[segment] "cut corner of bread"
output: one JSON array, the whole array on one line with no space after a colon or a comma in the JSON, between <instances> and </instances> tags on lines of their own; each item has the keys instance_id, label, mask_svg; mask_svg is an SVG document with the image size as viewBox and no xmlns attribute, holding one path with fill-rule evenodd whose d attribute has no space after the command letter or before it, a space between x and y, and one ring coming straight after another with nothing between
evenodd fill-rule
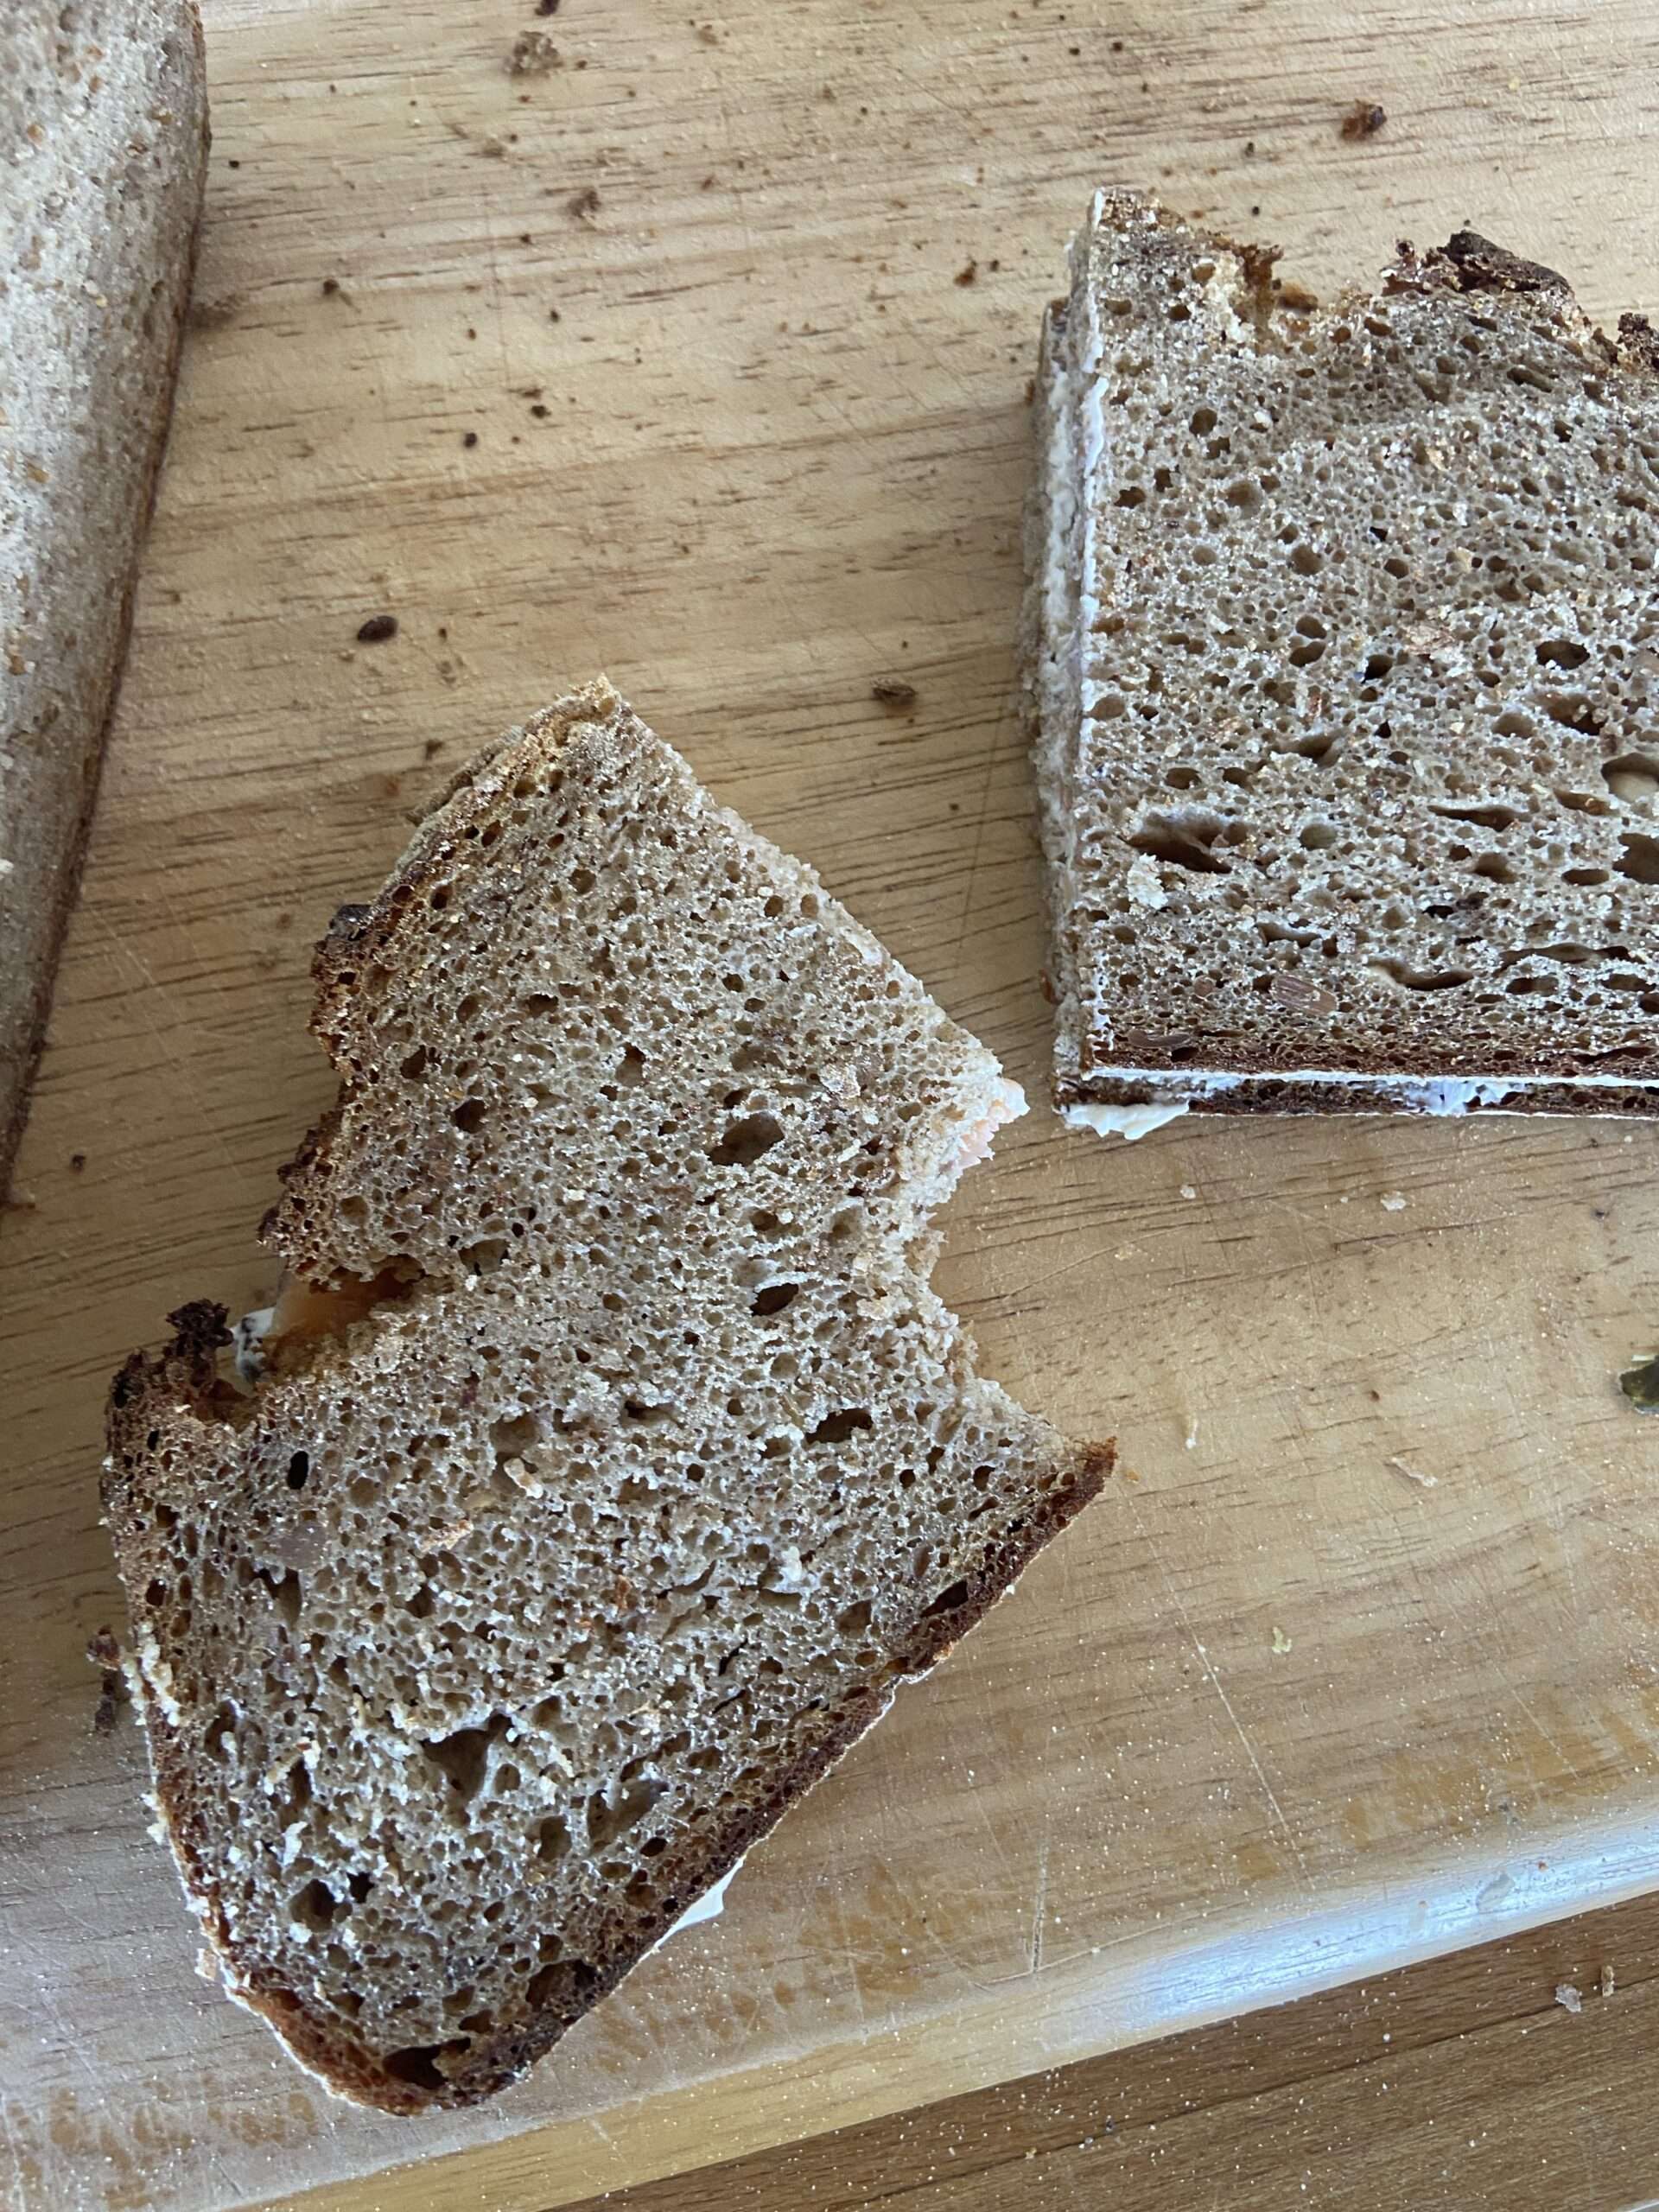
<instances>
[{"instance_id":1,"label":"cut corner of bread","mask_svg":"<svg viewBox=\"0 0 1659 2212\"><path fill-rule=\"evenodd\" d=\"M965 1333L930 1290L928 1212L1023 1103L990 1057L796 863L719 806L607 687L597 683L538 715L455 779L372 906L341 910L317 955L317 1029L341 1077L339 1103L290 1166L266 1231L290 1273L261 1345L242 1338L239 1381L221 1307L183 1306L165 1352L131 1358L112 1388L104 1496L131 1619L129 1649L164 1832L226 1983L336 2093L395 2113L477 2101L518 2076L716 1886L786 1808L1005 1591L1029 1559L1103 1486L1111 1449L1070 1444L976 1371Z\"/></svg>"},{"instance_id":2,"label":"cut corner of bread","mask_svg":"<svg viewBox=\"0 0 1659 2212\"><path fill-rule=\"evenodd\" d=\"M1465 230L1427 253L1403 245L1378 286L1325 305L1273 272L1277 249L1243 245L1184 222L1141 193L1103 190L1071 251L1072 288L1044 321L1021 652L1049 887L1057 1107L1071 1124L1135 1137L1185 1112L1659 1113L1659 340L1643 316L1626 314L1611 337L1592 326L1563 277Z\"/></svg>"}]
</instances>

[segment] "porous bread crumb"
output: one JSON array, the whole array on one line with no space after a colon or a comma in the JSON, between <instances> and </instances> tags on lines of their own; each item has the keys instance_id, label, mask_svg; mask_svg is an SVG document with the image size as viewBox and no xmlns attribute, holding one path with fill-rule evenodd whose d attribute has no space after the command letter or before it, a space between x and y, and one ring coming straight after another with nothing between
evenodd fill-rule
<instances>
[{"instance_id":1,"label":"porous bread crumb","mask_svg":"<svg viewBox=\"0 0 1659 2212\"><path fill-rule=\"evenodd\" d=\"M1122 1107L1183 1102L1195 1110L1659 1110L1659 753L1648 728L1659 696L1659 609L1644 582L1659 548L1659 347L1638 317L1609 340L1592 329L1561 278L1464 232L1436 254L1402 252L1377 292L1292 313L1266 251L1233 247L1127 192L1104 193L1074 251L1074 289L1046 324L1028 539L1024 651L1052 899L1058 1103Z\"/></svg>"},{"instance_id":2,"label":"porous bread crumb","mask_svg":"<svg viewBox=\"0 0 1659 2212\"><path fill-rule=\"evenodd\" d=\"M462 772L373 906L343 908L318 955L317 1030L342 1077L340 1101L289 1169L266 1235L293 1273L247 1393L219 1376L231 1333L216 1307L181 1307L169 1352L130 1362L114 1387L105 1501L126 1590L164 1827L233 1987L343 2094L394 2110L474 2101L511 2081L615 1982L1100 1487L1109 1455L1070 1446L973 1370L971 1345L928 1287L928 1215L1017 1098L995 1064L804 869L722 809L602 685L560 703Z\"/></svg>"}]
</instances>

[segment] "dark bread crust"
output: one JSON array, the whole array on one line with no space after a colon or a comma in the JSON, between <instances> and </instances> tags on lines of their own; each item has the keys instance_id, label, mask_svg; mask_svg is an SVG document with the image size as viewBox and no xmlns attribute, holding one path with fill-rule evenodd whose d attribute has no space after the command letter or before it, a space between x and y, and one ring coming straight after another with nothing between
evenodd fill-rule
<instances>
[{"instance_id":1,"label":"dark bread crust","mask_svg":"<svg viewBox=\"0 0 1659 2212\"><path fill-rule=\"evenodd\" d=\"M1230 1088L1184 1100L1189 1112L1210 1115L1398 1115L1433 1116L1491 1115L1659 1116L1659 1083L1584 1087L1541 1081L1453 1108L1437 1109L1418 1094L1402 1094L1381 1083L1299 1081L1268 1071L1247 1075ZM1065 1086L1058 1106L1098 1104L1128 1106L1178 1102L1178 1088L1102 1073L1080 1084ZM1408 1080L1482 1083L1498 1094L1503 1077L1446 1075L1437 1071Z\"/></svg>"}]
</instances>

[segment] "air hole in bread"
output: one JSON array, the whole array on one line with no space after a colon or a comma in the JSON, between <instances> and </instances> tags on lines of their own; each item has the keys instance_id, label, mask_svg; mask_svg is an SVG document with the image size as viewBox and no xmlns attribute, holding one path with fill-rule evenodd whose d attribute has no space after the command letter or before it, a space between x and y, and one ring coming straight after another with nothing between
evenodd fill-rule
<instances>
[{"instance_id":1,"label":"air hole in bread","mask_svg":"<svg viewBox=\"0 0 1659 2212\"><path fill-rule=\"evenodd\" d=\"M1600 772L1615 797L1629 804L1651 812L1659 796L1659 759L1638 753L1625 753L1605 763Z\"/></svg>"},{"instance_id":2,"label":"air hole in bread","mask_svg":"<svg viewBox=\"0 0 1659 2212\"><path fill-rule=\"evenodd\" d=\"M448 1788L461 1802L468 1802L477 1796L482 1785L493 1747L505 1737L511 1724L506 1716L497 1712L482 1726L463 1727L443 1738L425 1740L421 1746L426 1757L444 1777Z\"/></svg>"},{"instance_id":3,"label":"air hole in bread","mask_svg":"<svg viewBox=\"0 0 1659 2212\"><path fill-rule=\"evenodd\" d=\"M486 1121L487 1109L483 1101L474 1096L467 1098L454 1109L451 1118L455 1127L465 1134L470 1135L477 1133Z\"/></svg>"},{"instance_id":4,"label":"air hole in bread","mask_svg":"<svg viewBox=\"0 0 1659 2212\"><path fill-rule=\"evenodd\" d=\"M289 1916L298 1924L317 1933L326 1929L333 1923L339 1907L334 1894L320 1878L313 1879L292 1899Z\"/></svg>"},{"instance_id":5,"label":"air hole in bread","mask_svg":"<svg viewBox=\"0 0 1659 2212\"><path fill-rule=\"evenodd\" d=\"M1402 988L1415 992L1433 992L1460 988L1472 980L1472 972L1465 969L1452 968L1433 970L1417 969L1402 961L1387 960L1371 963L1372 972L1385 977Z\"/></svg>"},{"instance_id":6,"label":"air hole in bread","mask_svg":"<svg viewBox=\"0 0 1659 2212\"><path fill-rule=\"evenodd\" d=\"M430 2045L411 2046L390 2053L380 2062L385 2071L397 2079L432 2093L441 2092L449 2087L449 2080L435 2062L444 2054L465 2051L469 2046L465 2037Z\"/></svg>"},{"instance_id":7,"label":"air hole in bread","mask_svg":"<svg viewBox=\"0 0 1659 2212\"><path fill-rule=\"evenodd\" d=\"M870 1412L865 1408L852 1408L840 1410L827 1415L807 1434L805 1440L809 1446L845 1443L857 1432L873 1430L874 1423Z\"/></svg>"},{"instance_id":8,"label":"air hole in bread","mask_svg":"<svg viewBox=\"0 0 1659 2212\"><path fill-rule=\"evenodd\" d=\"M1560 726L1583 734L1598 734L1602 728L1602 720L1590 699L1583 693L1553 693L1543 696L1541 703L1550 720Z\"/></svg>"},{"instance_id":9,"label":"air hole in bread","mask_svg":"<svg viewBox=\"0 0 1659 2212\"><path fill-rule=\"evenodd\" d=\"M1148 813L1128 840L1133 849L1194 873L1224 874L1230 873L1227 863L1216 855L1211 846L1224 833L1224 824L1217 817L1193 810L1175 814Z\"/></svg>"},{"instance_id":10,"label":"air hole in bread","mask_svg":"<svg viewBox=\"0 0 1659 2212\"><path fill-rule=\"evenodd\" d=\"M1508 829L1521 818L1516 808L1499 803L1482 803L1471 804L1433 804L1429 810L1440 818L1471 823L1498 833Z\"/></svg>"},{"instance_id":11,"label":"air hole in bread","mask_svg":"<svg viewBox=\"0 0 1659 2212\"><path fill-rule=\"evenodd\" d=\"M710 1149L709 1158L717 1166L753 1166L767 1151L782 1141L785 1130L771 1114L757 1113L730 1123L720 1141Z\"/></svg>"},{"instance_id":12,"label":"air hole in bread","mask_svg":"<svg viewBox=\"0 0 1659 2212\"><path fill-rule=\"evenodd\" d=\"M1632 881L1643 885L1659 885L1659 838L1637 833L1625 833L1621 836L1622 855L1616 863L1618 873Z\"/></svg>"},{"instance_id":13,"label":"air hole in bread","mask_svg":"<svg viewBox=\"0 0 1659 2212\"><path fill-rule=\"evenodd\" d=\"M770 1318L787 1310L798 1294L800 1287L798 1283L786 1282L769 1285L760 1290L753 1300L752 1311L758 1318Z\"/></svg>"},{"instance_id":14,"label":"air hole in bread","mask_svg":"<svg viewBox=\"0 0 1659 2212\"><path fill-rule=\"evenodd\" d=\"M665 1780L642 1775L625 1784L614 1797L597 1793L589 1799L586 1813L589 1843L594 1850L607 1849L645 1818L671 1786Z\"/></svg>"},{"instance_id":15,"label":"air hole in bread","mask_svg":"<svg viewBox=\"0 0 1659 2212\"><path fill-rule=\"evenodd\" d=\"M1302 848L1308 850L1322 850L1332 849L1338 842L1339 833L1334 824L1316 820L1306 823L1299 833L1298 842Z\"/></svg>"}]
</instances>

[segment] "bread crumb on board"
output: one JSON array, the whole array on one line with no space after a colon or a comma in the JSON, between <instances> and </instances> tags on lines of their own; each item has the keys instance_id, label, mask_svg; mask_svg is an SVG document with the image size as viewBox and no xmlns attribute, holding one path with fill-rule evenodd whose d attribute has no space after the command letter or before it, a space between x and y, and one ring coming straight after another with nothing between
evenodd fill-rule
<instances>
[{"instance_id":1,"label":"bread crumb on board","mask_svg":"<svg viewBox=\"0 0 1659 2212\"><path fill-rule=\"evenodd\" d=\"M1440 1478L1435 1475L1419 1470L1398 1457L1390 1456L1385 1463L1407 1480L1421 1488L1437 1487Z\"/></svg>"},{"instance_id":2,"label":"bread crumb on board","mask_svg":"<svg viewBox=\"0 0 1659 2212\"><path fill-rule=\"evenodd\" d=\"M1383 1210L1391 1212L1398 1212L1405 1210L1408 1201L1403 1193L1394 1192L1381 1195L1380 1205Z\"/></svg>"},{"instance_id":3,"label":"bread crumb on board","mask_svg":"<svg viewBox=\"0 0 1659 2212\"><path fill-rule=\"evenodd\" d=\"M1359 99L1355 102L1343 118L1339 128L1339 134L1344 140L1357 141L1373 137L1382 129L1388 119L1386 111L1376 102Z\"/></svg>"},{"instance_id":4,"label":"bread crumb on board","mask_svg":"<svg viewBox=\"0 0 1659 2212\"><path fill-rule=\"evenodd\" d=\"M515 77L530 77L543 75L563 66L563 54L547 33L532 29L519 33L509 52L505 65L507 74Z\"/></svg>"},{"instance_id":5,"label":"bread crumb on board","mask_svg":"<svg viewBox=\"0 0 1659 2212\"><path fill-rule=\"evenodd\" d=\"M900 680L883 678L872 683L871 698L893 714L906 711L916 703L918 694L915 686Z\"/></svg>"},{"instance_id":6,"label":"bread crumb on board","mask_svg":"<svg viewBox=\"0 0 1659 2212\"><path fill-rule=\"evenodd\" d=\"M1583 2012L1583 2001L1581 1993L1575 1985L1563 1981L1555 1986L1554 1993L1554 2002L1571 2014L1577 2015Z\"/></svg>"}]
</instances>

